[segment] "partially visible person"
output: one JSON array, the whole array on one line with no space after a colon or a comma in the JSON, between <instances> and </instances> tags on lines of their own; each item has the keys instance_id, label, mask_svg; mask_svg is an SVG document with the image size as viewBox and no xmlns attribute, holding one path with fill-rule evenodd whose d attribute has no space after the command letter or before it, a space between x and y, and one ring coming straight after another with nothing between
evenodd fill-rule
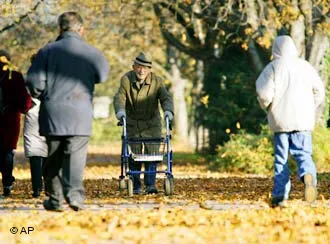
<instances>
[{"instance_id":1,"label":"partially visible person","mask_svg":"<svg viewBox=\"0 0 330 244\"><path fill-rule=\"evenodd\" d=\"M61 14L58 19L58 24L60 33L55 42L48 44L39 51L27 74L27 85L31 95L41 101L39 116L40 135L45 136L48 147L48 156L44 164L43 171L46 192L50 195L43 203L44 209L51 211L62 211L64 199L75 212L84 209L84 196L83 177L87 154L87 147L92 128L92 102L95 84L103 82L108 78L109 65L103 54L99 50L88 44L82 39L83 31L83 20L79 14L71 11Z\"/></svg>"},{"instance_id":2,"label":"partially visible person","mask_svg":"<svg viewBox=\"0 0 330 244\"><path fill-rule=\"evenodd\" d=\"M39 123L38 121L40 105L40 101L36 98L32 98L33 107L26 113L24 120L23 134L24 138L24 148L25 156L29 159L31 175L32 189L33 190L32 197L39 197L43 189L42 170L42 166L48 154L48 149L45 137L39 135ZM32 63L36 55L32 55L31 59L31 63Z\"/></svg>"},{"instance_id":3,"label":"partially visible person","mask_svg":"<svg viewBox=\"0 0 330 244\"><path fill-rule=\"evenodd\" d=\"M16 149L20 131L20 119L21 113L25 113L28 111L32 104L31 98L26 89L24 79L21 73L13 70L10 63L11 57L9 53L5 50L0 50L0 169L2 176L3 196L8 197L11 193L15 179L13 175L14 151Z\"/></svg>"},{"instance_id":4,"label":"partially visible person","mask_svg":"<svg viewBox=\"0 0 330 244\"><path fill-rule=\"evenodd\" d=\"M159 105L160 104L165 115L171 120L173 119L173 101L171 96L165 87L162 78L151 72L152 64L152 57L142 51L135 59L131 71L127 72L121 79L119 88L114 98L114 103L117 120L121 120L123 117L127 118L127 134L129 138L157 138L161 137L161 130L162 126ZM144 175L145 192L150 194L159 192L155 185L156 173L149 173ZM159 148L154 145L145 145L138 144L130 146L133 153L141 154L143 147L147 154L154 153ZM134 194L139 194L141 190L140 174L133 174L133 190ZM157 162L144 162L145 171L153 172L157 170ZM129 166L132 171L141 171L142 166L140 162L135 162L131 161Z\"/></svg>"},{"instance_id":5,"label":"partially visible person","mask_svg":"<svg viewBox=\"0 0 330 244\"><path fill-rule=\"evenodd\" d=\"M33 107L27 112L24 118L23 137L24 135L24 149L25 157L29 158L30 164L31 177L32 189L33 193L32 194L33 197L39 197L43 189L42 170L42 166L48 154L48 149L45 137L39 134L39 121L38 123L40 105L40 101L36 98L32 98ZM31 58L31 64L35 58L35 53Z\"/></svg>"},{"instance_id":6,"label":"partially visible person","mask_svg":"<svg viewBox=\"0 0 330 244\"><path fill-rule=\"evenodd\" d=\"M40 102L37 98L32 98L33 106L26 114L24 120L23 134L24 138L24 148L25 156L29 159L31 176L32 189L33 191L32 196L36 198L40 196L40 194L43 190L42 167L48 154L48 149L45 136L40 136L39 131L39 127L38 118L40 106Z\"/></svg>"},{"instance_id":7,"label":"partially visible person","mask_svg":"<svg viewBox=\"0 0 330 244\"><path fill-rule=\"evenodd\" d=\"M274 150L275 154L274 167L274 184L272 192L272 207L286 206L286 201L289 197L291 186L289 171L288 159L289 153L297 160L299 178L305 185L304 197L307 202L312 203L317 199L317 174L315 165L312 158L312 131L318 118L320 108L325 96L325 91L323 82L315 69L306 61L298 57L298 52L293 40L290 36L278 36L275 40L272 49L274 60L267 65L258 78L256 82L256 89L261 107L267 111L270 129L274 132Z\"/></svg>"}]
</instances>

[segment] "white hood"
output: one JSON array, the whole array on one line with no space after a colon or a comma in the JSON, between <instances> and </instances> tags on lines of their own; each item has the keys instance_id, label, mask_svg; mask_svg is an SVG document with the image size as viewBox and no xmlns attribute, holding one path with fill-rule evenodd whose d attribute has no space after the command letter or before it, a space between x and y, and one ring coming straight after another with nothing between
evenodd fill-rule
<instances>
[{"instance_id":1,"label":"white hood","mask_svg":"<svg viewBox=\"0 0 330 244\"><path fill-rule=\"evenodd\" d=\"M263 108L267 109L268 115L268 120L270 127L274 132L307 131L311 131L314 127L316 112L320 105L323 101L325 96L324 85L320 77L314 68L306 61L298 57L297 49L291 37L287 36L280 36L275 39L272 50L274 59L271 63L267 65L258 78L256 82L256 89L258 96L258 100Z\"/></svg>"},{"instance_id":2,"label":"white hood","mask_svg":"<svg viewBox=\"0 0 330 244\"><path fill-rule=\"evenodd\" d=\"M272 49L272 52L274 59L283 58L294 58L298 57L298 52L293 40L292 39L290 36L280 36L275 39Z\"/></svg>"}]
</instances>

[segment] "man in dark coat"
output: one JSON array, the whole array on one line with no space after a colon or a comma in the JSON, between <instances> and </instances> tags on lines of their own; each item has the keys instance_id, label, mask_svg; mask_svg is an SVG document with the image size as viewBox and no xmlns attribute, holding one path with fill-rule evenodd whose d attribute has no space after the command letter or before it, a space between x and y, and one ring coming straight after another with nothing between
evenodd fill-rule
<instances>
[{"instance_id":1,"label":"man in dark coat","mask_svg":"<svg viewBox=\"0 0 330 244\"><path fill-rule=\"evenodd\" d=\"M150 137L157 138L161 137L161 118L159 110L159 101L165 115L171 120L173 119L173 103L172 98L166 89L161 78L152 72L151 71L152 63L150 55L141 52L135 59L133 65L133 69L125 74L121 79L121 83L119 89L114 98L114 103L117 120L127 116L127 133L128 137L138 137L145 138ZM155 186L155 180L156 174L145 174L144 181L147 193L157 193L157 190ZM133 190L135 194L139 194L141 186L139 174L133 174ZM145 171L156 171L156 163L150 162L145 164ZM130 162L130 169L136 171L141 171L141 163L137 162L138 163ZM131 148L134 153L141 153L142 145L137 145ZM154 150L149 148L145 147L147 151Z\"/></svg>"},{"instance_id":2,"label":"man in dark coat","mask_svg":"<svg viewBox=\"0 0 330 244\"><path fill-rule=\"evenodd\" d=\"M16 71L11 70L10 56L8 52L0 49L0 169L2 176L3 192L3 196L9 196L15 180L13 174L14 149L16 149L20 131L20 117L21 113L26 113L32 104L31 97L28 93L25 87L25 83L22 74Z\"/></svg>"},{"instance_id":3,"label":"man in dark coat","mask_svg":"<svg viewBox=\"0 0 330 244\"><path fill-rule=\"evenodd\" d=\"M83 208L84 195L83 176L87 153L87 147L92 127L92 101L95 84L103 82L107 79L109 71L109 64L100 51L83 41L81 37L83 30L83 20L77 12L66 12L59 16L58 22L60 30L60 34L56 41L47 45L39 51L27 74L27 85L32 96L38 98L41 102L39 117L40 134L46 137L49 152L44 167L44 173L45 187L50 196L48 200L43 201L45 210L62 211L63 194L66 201L73 210L77 211Z\"/></svg>"}]
</instances>

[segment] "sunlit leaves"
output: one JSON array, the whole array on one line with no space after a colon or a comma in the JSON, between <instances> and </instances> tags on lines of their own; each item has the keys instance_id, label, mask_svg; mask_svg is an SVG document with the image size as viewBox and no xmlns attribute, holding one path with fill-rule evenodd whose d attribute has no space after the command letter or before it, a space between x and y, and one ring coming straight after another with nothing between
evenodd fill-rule
<instances>
[{"instance_id":1,"label":"sunlit leaves","mask_svg":"<svg viewBox=\"0 0 330 244\"><path fill-rule=\"evenodd\" d=\"M13 4L9 3L2 3L1 1L0 8L0 15L4 17L11 16L16 13L15 6Z\"/></svg>"},{"instance_id":2,"label":"sunlit leaves","mask_svg":"<svg viewBox=\"0 0 330 244\"><path fill-rule=\"evenodd\" d=\"M329 201L323 201L320 197L318 205L312 207L301 201L303 188L295 176L292 182L293 186L291 198L287 209L272 209L268 207L268 194L271 190L272 182L271 177L260 177L256 176L223 174L216 177L208 177L205 168L188 166L177 170L184 175L198 174L198 178L176 179L176 194L171 197L166 197L161 193L154 195L142 195L129 198L123 194L119 194L116 187L117 181L109 179L86 182L87 198L88 207L94 204L93 209L77 213L69 210L63 213L53 213L42 211L9 210L16 206L34 208L41 205L41 200L24 199L21 195L2 202L1 206L6 208L0 218L0 238L1 242L16 240L22 243L22 235L12 235L8 230L13 226L21 227L26 225L34 227L35 231L31 234L34 242L45 243L55 239L60 242L69 243L108 242L106 241L129 243L158 243L162 242L189 243L257 243L261 240L265 243L279 242L284 243L327 243L329 239L330 223L330 210L327 205ZM91 189L100 189L105 192L102 199L96 197ZM319 190L329 195L329 190L321 178ZM27 181L22 185L18 179L19 189L23 189L31 182ZM227 209L216 210L217 205L227 206ZM118 209L107 209L106 202ZM245 209L236 209L241 205ZM175 203L183 205L170 206Z\"/></svg>"},{"instance_id":3,"label":"sunlit leaves","mask_svg":"<svg viewBox=\"0 0 330 244\"><path fill-rule=\"evenodd\" d=\"M209 102L209 95L206 95L202 97L201 96L200 101L203 105L207 107Z\"/></svg>"},{"instance_id":4,"label":"sunlit leaves","mask_svg":"<svg viewBox=\"0 0 330 244\"><path fill-rule=\"evenodd\" d=\"M0 62L5 63L3 64L7 64L9 62L6 56L1 56L0 58Z\"/></svg>"}]
</instances>

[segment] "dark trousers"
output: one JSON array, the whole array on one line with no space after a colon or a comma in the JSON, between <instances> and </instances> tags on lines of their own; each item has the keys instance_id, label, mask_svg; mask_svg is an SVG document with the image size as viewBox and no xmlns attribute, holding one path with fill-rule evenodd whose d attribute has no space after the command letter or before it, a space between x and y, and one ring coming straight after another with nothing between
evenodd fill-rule
<instances>
[{"instance_id":1,"label":"dark trousers","mask_svg":"<svg viewBox=\"0 0 330 244\"><path fill-rule=\"evenodd\" d=\"M129 145L130 147L131 152L135 154L146 154L159 153L159 144L157 143L135 143L137 144L133 144ZM155 186L156 177L156 173L146 173L144 176L144 184L146 187L151 186ZM133 174L133 186L134 190L141 189L140 174ZM157 169L157 163L155 162L144 162L144 170L147 171L156 171ZM131 161L129 166L131 171L141 171L142 166L142 162L137 162Z\"/></svg>"},{"instance_id":2,"label":"dark trousers","mask_svg":"<svg viewBox=\"0 0 330 244\"><path fill-rule=\"evenodd\" d=\"M34 156L29 158L30 162L30 166L31 178L33 192L38 192L42 191L43 187L42 176L42 167L45 160L45 158L40 156Z\"/></svg>"},{"instance_id":3,"label":"dark trousers","mask_svg":"<svg viewBox=\"0 0 330 244\"><path fill-rule=\"evenodd\" d=\"M46 139L49 152L43 168L43 173L45 184L45 189L49 196L49 200L54 207L60 207L64 198L69 204L75 200L79 203L83 203L84 199L83 176L87 155L87 148L89 137L87 136L47 136Z\"/></svg>"},{"instance_id":4,"label":"dark trousers","mask_svg":"<svg viewBox=\"0 0 330 244\"><path fill-rule=\"evenodd\" d=\"M4 150L2 146L0 144L0 169L2 176L2 181L3 187L11 186L15 180L14 176L13 175L14 154L14 151L12 150Z\"/></svg>"},{"instance_id":5,"label":"dark trousers","mask_svg":"<svg viewBox=\"0 0 330 244\"><path fill-rule=\"evenodd\" d=\"M146 173L144 176L144 184L146 187L151 186L155 186L156 177L156 173ZM141 188L140 174L133 174L133 188L136 190ZM145 161L144 166L145 171L156 171L157 169L157 163L153 162L146 162ZM138 162L130 162L130 169L134 171L141 171L142 165L142 163Z\"/></svg>"}]
</instances>

